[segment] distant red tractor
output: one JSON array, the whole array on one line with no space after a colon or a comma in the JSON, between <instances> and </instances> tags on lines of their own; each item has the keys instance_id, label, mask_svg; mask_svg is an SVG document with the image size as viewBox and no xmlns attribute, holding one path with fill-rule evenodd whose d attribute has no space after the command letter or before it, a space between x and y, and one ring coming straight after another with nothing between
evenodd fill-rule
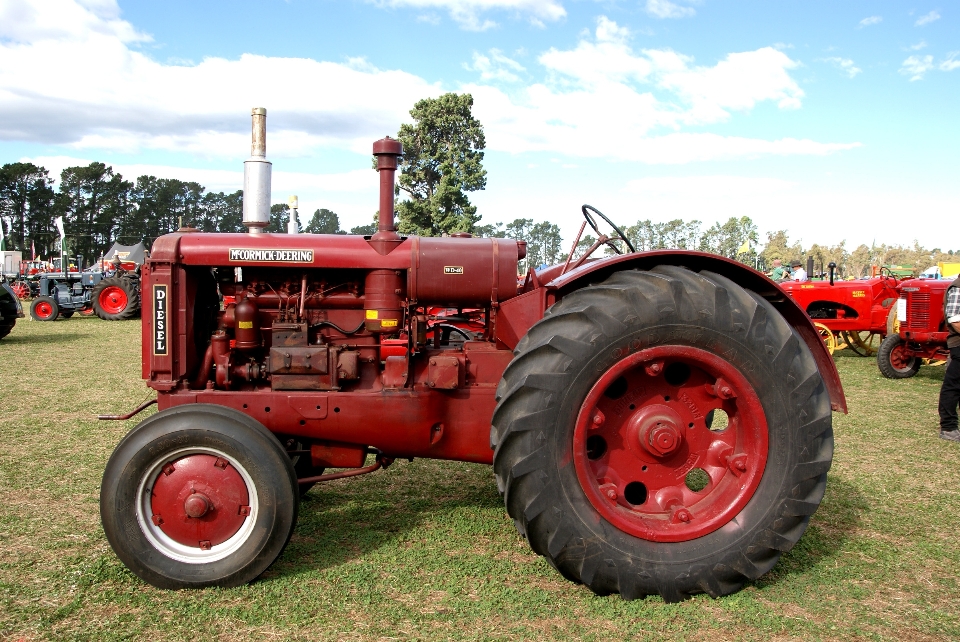
<instances>
[{"instance_id":1,"label":"distant red tractor","mask_svg":"<svg viewBox=\"0 0 960 642\"><path fill-rule=\"evenodd\" d=\"M878 368L885 377L896 379L907 378L916 375L924 360L942 361L950 357L946 342L948 332L943 314L944 297L953 279L909 279L898 284L899 297L889 316L889 323L892 330L882 342L877 353Z\"/></svg>"},{"instance_id":2,"label":"distant red tractor","mask_svg":"<svg viewBox=\"0 0 960 642\"><path fill-rule=\"evenodd\" d=\"M601 594L619 593L628 600L655 593L672 602L697 593L728 595L767 572L797 542L823 497L833 451L832 412L847 409L834 363L804 312L764 275L730 259L697 252L662 251L587 258L611 237L601 234L593 207L582 211L600 239L578 260L516 278L526 243L514 239L400 236L394 226L394 181L402 146L390 137L373 143L380 180L379 226L372 236L263 233L269 221L270 166L265 157L265 110L254 109L254 152L245 165L244 234L180 232L158 238L143 268L143 376L157 395L158 411L122 438L107 464L101 487L100 512L106 537L119 558L140 578L160 588L236 586L255 579L281 554L296 526L300 494L318 482L370 473L401 459L420 457L490 464L508 512L522 536L564 576ZM221 295L235 300L221 310Z\"/></svg>"},{"instance_id":3,"label":"distant red tractor","mask_svg":"<svg viewBox=\"0 0 960 642\"><path fill-rule=\"evenodd\" d=\"M871 356L876 353L882 339L888 332L887 321L890 310L898 295L897 289L898 279L888 274L868 279L847 281L829 279L814 281L789 281L781 283L781 287L804 309L814 322L831 355L836 349L847 347L862 356Z\"/></svg>"}]
</instances>

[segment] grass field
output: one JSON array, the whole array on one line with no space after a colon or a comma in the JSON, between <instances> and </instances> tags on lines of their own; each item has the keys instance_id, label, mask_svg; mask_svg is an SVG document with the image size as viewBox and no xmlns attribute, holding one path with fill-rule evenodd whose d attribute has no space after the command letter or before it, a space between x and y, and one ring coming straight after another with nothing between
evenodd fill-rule
<instances>
[{"instance_id":1,"label":"grass field","mask_svg":"<svg viewBox=\"0 0 960 642\"><path fill-rule=\"evenodd\" d=\"M21 320L0 349L0 640L67 639L241 639L358 640L419 639L652 639L735 640L845 639L950 640L960 639L960 446L937 439L936 400L944 368L924 367L914 379L893 382L880 377L874 360L840 352L835 355L852 412L834 415L836 453L824 501L800 543L766 576L736 595L716 600L702 595L682 604L665 604L658 597L626 603L617 596L597 597L583 587L566 581L528 548L506 516L489 467L432 461L398 462L387 471L313 488L302 503L298 528L282 557L257 582L237 589L164 592L145 584L125 569L108 546L99 523L98 498L102 469L117 441L137 422L97 422L94 414L127 411L149 396L140 376L139 324L76 317L49 324Z\"/></svg>"}]
</instances>

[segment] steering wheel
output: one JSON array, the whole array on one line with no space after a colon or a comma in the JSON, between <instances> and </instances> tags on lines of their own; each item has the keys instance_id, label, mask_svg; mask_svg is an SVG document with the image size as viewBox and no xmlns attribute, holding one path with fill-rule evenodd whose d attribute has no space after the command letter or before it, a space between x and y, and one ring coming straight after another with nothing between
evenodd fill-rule
<instances>
[{"instance_id":1,"label":"steering wheel","mask_svg":"<svg viewBox=\"0 0 960 642\"><path fill-rule=\"evenodd\" d=\"M624 242L631 252L636 252L636 250L624 232L618 227L607 217L601 212L588 204L584 204L581 209L586 220L593 229L599 236L603 236L595 220L588 211L589 210L597 214L613 229ZM615 244L608 240L607 244L618 254L623 254Z\"/></svg>"}]
</instances>

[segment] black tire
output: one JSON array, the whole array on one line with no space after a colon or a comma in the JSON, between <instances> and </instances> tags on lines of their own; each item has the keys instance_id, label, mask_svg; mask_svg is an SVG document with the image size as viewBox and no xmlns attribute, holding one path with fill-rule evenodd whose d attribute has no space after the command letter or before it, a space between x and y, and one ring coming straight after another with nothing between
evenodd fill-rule
<instances>
[{"instance_id":1,"label":"black tire","mask_svg":"<svg viewBox=\"0 0 960 642\"><path fill-rule=\"evenodd\" d=\"M0 340L10 334L16 323L15 319L8 322L0 323Z\"/></svg>"},{"instance_id":2,"label":"black tire","mask_svg":"<svg viewBox=\"0 0 960 642\"><path fill-rule=\"evenodd\" d=\"M71 318L74 314L74 310L61 310L60 315L61 318L67 319Z\"/></svg>"},{"instance_id":3,"label":"black tire","mask_svg":"<svg viewBox=\"0 0 960 642\"><path fill-rule=\"evenodd\" d=\"M258 422L232 409L204 404L192 404L166 410L145 420L123 438L111 456L104 473L100 499L101 519L106 536L116 554L130 570L143 580L159 588L175 589L211 586L234 587L252 581L270 566L282 552L296 525L299 503L296 480L289 456L274 436ZM223 549L214 546L205 551L200 545L185 547L169 543L160 525L147 518L157 495L154 491L166 464L197 455L224 458L250 494L249 515L231 538L222 543ZM213 500L213 519L239 514L229 511L217 512L221 507ZM193 556L190 562L175 558L176 555ZM140 494L149 484L152 492ZM185 520L192 519L185 515L175 517Z\"/></svg>"},{"instance_id":4,"label":"black tire","mask_svg":"<svg viewBox=\"0 0 960 642\"><path fill-rule=\"evenodd\" d=\"M877 364L880 371L886 378L895 379L903 379L915 376L922 365L922 360L914 356L904 358L901 354L903 342L899 334L889 334L881 343L877 353Z\"/></svg>"},{"instance_id":5,"label":"black tire","mask_svg":"<svg viewBox=\"0 0 960 642\"><path fill-rule=\"evenodd\" d=\"M619 592L625 600L658 593L667 601L678 601L700 592L716 597L734 592L771 569L782 554L796 544L823 497L833 450L830 398L809 348L768 302L720 275L663 265L651 271L626 271L570 294L554 305L521 341L499 385L491 435L496 480L510 515L533 549L570 580L582 582L599 595ZM586 494L576 471L574 437L579 410L600 377L652 349L687 350L688 346L719 357L727 368L736 369L759 400L769 439L763 473L742 509L718 529L685 541L654 541L632 535L605 518ZM710 430L701 416L697 430Z\"/></svg>"},{"instance_id":6,"label":"black tire","mask_svg":"<svg viewBox=\"0 0 960 642\"><path fill-rule=\"evenodd\" d=\"M54 298L47 296L40 296L35 299L31 305L30 312L33 319L37 321L55 321L60 315L59 305Z\"/></svg>"},{"instance_id":7,"label":"black tire","mask_svg":"<svg viewBox=\"0 0 960 642\"><path fill-rule=\"evenodd\" d=\"M111 277L102 280L95 286L91 294L92 307L97 316L105 320L122 320L133 319L139 314L141 305L139 287L139 281L134 279L118 277ZM125 299L125 304L119 305L107 299L110 292L116 292L115 288L119 288Z\"/></svg>"}]
</instances>

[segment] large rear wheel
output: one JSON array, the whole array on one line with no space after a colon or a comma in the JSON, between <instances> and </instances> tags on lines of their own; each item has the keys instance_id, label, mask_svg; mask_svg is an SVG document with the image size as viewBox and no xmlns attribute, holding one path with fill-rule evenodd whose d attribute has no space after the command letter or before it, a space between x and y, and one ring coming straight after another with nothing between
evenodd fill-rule
<instances>
[{"instance_id":1,"label":"large rear wheel","mask_svg":"<svg viewBox=\"0 0 960 642\"><path fill-rule=\"evenodd\" d=\"M153 586L172 589L212 586L237 586L255 579L280 555L296 524L299 500L293 468L284 449L270 431L241 413L221 407L199 404L168 409L144 421L122 439L107 464L101 488L100 509L105 535L118 556L131 571Z\"/></svg>"},{"instance_id":2,"label":"large rear wheel","mask_svg":"<svg viewBox=\"0 0 960 642\"><path fill-rule=\"evenodd\" d=\"M119 277L111 277L100 281L94 288L91 294L93 310L102 320L123 320L135 318L140 309L140 296L136 281Z\"/></svg>"},{"instance_id":3,"label":"large rear wheel","mask_svg":"<svg viewBox=\"0 0 960 642\"><path fill-rule=\"evenodd\" d=\"M715 596L732 593L769 570L798 540L822 498L833 451L830 398L809 349L770 303L719 275L663 265L655 270L619 272L604 282L567 295L522 339L500 384L491 437L496 478L509 513L532 547L565 576L603 594L618 592L627 600L655 593L672 602L702 592Z\"/></svg>"}]
</instances>

